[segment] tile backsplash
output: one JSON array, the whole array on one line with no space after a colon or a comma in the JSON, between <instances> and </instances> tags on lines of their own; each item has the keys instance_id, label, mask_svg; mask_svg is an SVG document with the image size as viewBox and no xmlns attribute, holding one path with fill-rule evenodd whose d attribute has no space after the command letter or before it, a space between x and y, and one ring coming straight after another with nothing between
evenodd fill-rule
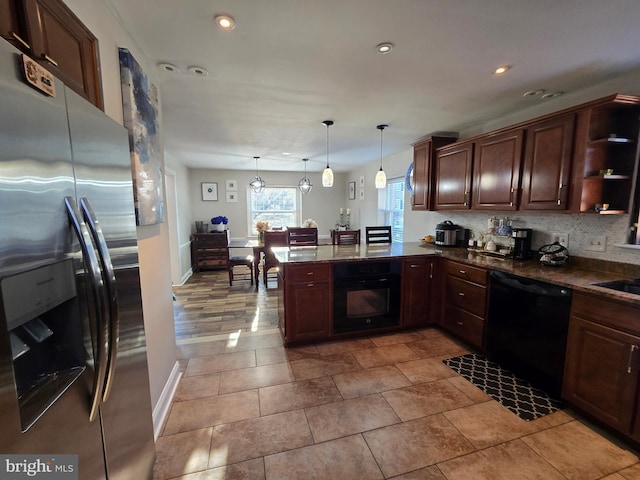
<instances>
[{"instance_id":1,"label":"tile backsplash","mask_svg":"<svg viewBox=\"0 0 640 480\"><path fill-rule=\"evenodd\" d=\"M539 247L553 242L553 233L569 233L569 244L568 248L570 256L585 257L624 263L640 264L640 249L616 247L615 245L624 244L629 223L629 215L564 214L524 214L520 212L429 212L427 224L427 232L434 232L437 224L447 220L476 232L486 231L488 218L495 216L499 218L507 216L512 220L513 227L533 228L532 248L536 251ZM606 236L606 250L602 252L586 250L588 236Z\"/></svg>"}]
</instances>

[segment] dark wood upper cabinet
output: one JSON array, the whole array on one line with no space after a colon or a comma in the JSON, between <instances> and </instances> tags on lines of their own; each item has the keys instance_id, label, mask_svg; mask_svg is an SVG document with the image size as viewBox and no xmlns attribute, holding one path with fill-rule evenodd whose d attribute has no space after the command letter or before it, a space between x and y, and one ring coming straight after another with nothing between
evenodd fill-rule
<instances>
[{"instance_id":1,"label":"dark wood upper cabinet","mask_svg":"<svg viewBox=\"0 0 640 480\"><path fill-rule=\"evenodd\" d=\"M5 39L18 48L26 52L30 51L30 46L25 39L27 38L23 12L21 3L16 0L0 0L0 35Z\"/></svg>"},{"instance_id":2,"label":"dark wood upper cabinet","mask_svg":"<svg viewBox=\"0 0 640 480\"><path fill-rule=\"evenodd\" d=\"M535 123L526 129L525 151L522 181L522 194L520 208L524 210L568 210L570 173L573 151L574 130L576 117L575 113Z\"/></svg>"},{"instance_id":3,"label":"dark wood upper cabinet","mask_svg":"<svg viewBox=\"0 0 640 480\"><path fill-rule=\"evenodd\" d=\"M99 71L98 42L96 38L61 0L0 0L0 32L4 38L42 65L70 88L99 108L103 110L103 100L101 82Z\"/></svg>"},{"instance_id":4,"label":"dark wood upper cabinet","mask_svg":"<svg viewBox=\"0 0 640 480\"><path fill-rule=\"evenodd\" d=\"M436 154L435 169L434 210L445 210L449 209L458 210L470 209L471 203L471 187L473 160L473 142L458 142L439 149Z\"/></svg>"},{"instance_id":5,"label":"dark wood upper cabinet","mask_svg":"<svg viewBox=\"0 0 640 480\"><path fill-rule=\"evenodd\" d=\"M575 186L572 196L572 211L587 213L612 214L620 214L629 212L633 184L632 180L637 163L637 143L640 125L640 98L626 95L615 95L601 100L595 104L578 112L576 127L576 136L573 182ZM608 205L606 209L601 207Z\"/></svg>"},{"instance_id":6,"label":"dark wood upper cabinet","mask_svg":"<svg viewBox=\"0 0 640 480\"><path fill-rule=\"evenodd\" d=\"M437 148L454 142L457 139L453 137L432 136L414 144L414 154L413 187L412 210L429 210L433 208L434 163L435 159L435 152Z\"/></svg>"},{"instance_id":7,"label":"dark wood upper cabinet","mask_svg":"<svg viewBox=\"0 0 640 480\"><path fill-rule=\"evenodd\" d=\"M519 128L499 134L479 138L475 143L474 162L474 175L473 208L480 210L516 210L518 205L518 195L523 138L523 129Z\"/></svg>"}]
</instances>

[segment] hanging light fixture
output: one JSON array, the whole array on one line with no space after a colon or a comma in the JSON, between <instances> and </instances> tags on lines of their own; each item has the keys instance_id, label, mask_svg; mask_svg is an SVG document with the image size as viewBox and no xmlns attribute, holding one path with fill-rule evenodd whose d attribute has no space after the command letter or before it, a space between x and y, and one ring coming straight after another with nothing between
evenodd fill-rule
<instances>
[{"instance_id":1,"label":"hanging light fixture","mask_svg":"<svg viewBox=\"0 0 640 480\"><path fill-rule=\"evenodd\" d=\"M303 160L305 167L305 174L303 178L301 178L298 184L298 187L301 192L301 193L306 194L310 192L313 186L310 180L307 176L307 164L308 160L307 158L303 159Z\"/></svg>"},{"instance_id":2,"label":"hanging light fixture","mask_svg":"<svg viewBox=\"0 0 640 480\"><path fill-rule=\"evenodd\" d=\"M332 187L334 179L333 171L331 169L329 165L329 127L335 123L330 120L326 120L322 122L327 128L327 145L326 150L327 160L327 164L322 174L322 183L323 187Z\"/></svg>"},{"instance_id":3,"label":"hanging light fixture","mask_svg":"<svg viewBox=\"0 0 640 480\"><path fill-rule=\"evenodd\" d=\"M383 164L382 166L383 158L383 130L389 126L382 124L375 127L380 130L380 168L375 177L375 187L378 189L382 189L386 187L386 175L383 169Z\"/></svg>"},{"instance_id":4,"label":"hanging light fixture","mask_svg":"<svg viewBox=\"0 0 640 480\"><path fill-rule=\"evenodd\" d=\"M252 158L256 159L255 160L256 164L256 176L250 181L249 185L251 189L254 193L261 193L265 186L265 183L259 175L258 170L258 159L261 158L257 156Z\"/></svg>"}]
</instances>

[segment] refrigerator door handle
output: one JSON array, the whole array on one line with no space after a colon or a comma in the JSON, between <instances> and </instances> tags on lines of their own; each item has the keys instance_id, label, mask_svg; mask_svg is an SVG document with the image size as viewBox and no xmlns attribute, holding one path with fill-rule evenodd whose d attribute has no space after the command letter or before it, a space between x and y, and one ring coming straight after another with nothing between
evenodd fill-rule
<instances>
[{"instance_id":1,"label":"refrigerator door handle","mask_svg":"<svg viewBox=\"0 0 640 480\"><path fill-rule=\"evenodd\" d=\"M109 352L107 356L106 377L102 399L105 403L110 393L115 373L117 353L118 353L119 335L119 305L116 287L116 280L113 265L102 229L88 199L84 197L80 199L80 207L87 225L96 245L102 269L108 299L110 339L109 340Z\"/></svg>"},{"instance_id":2,"label":"refrigerator door handle","mask_svg":"<svg viewBox=\"0 0 640 480\"><path fill-rule=\"evenodd\" d=\"M103 300L104 294L104 285L99 268L97 255L91 241L91 237L85 223L82 221L74 199L67 195L65 203L68 215L82 250L85 266L89 270L88 275L91 286L89 304L95 308L94 313L97 326L96 351L94 355L94 377L90 403L89 420L94 421L97 416L102 397L103 387L106 374L106 356L109 346L109 337L108 324L105 320L108 314L106 305Z\"/></svg>"}]
</instances>

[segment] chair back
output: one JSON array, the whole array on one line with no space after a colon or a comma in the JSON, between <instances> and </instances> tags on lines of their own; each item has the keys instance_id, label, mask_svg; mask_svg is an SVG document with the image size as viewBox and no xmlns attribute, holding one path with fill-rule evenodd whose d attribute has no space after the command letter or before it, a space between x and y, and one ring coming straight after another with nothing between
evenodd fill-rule
<instances>
[{"instance_id":1,"label":"chair back","mask_svg":"<svg viewBox=\"0 0 640 480\"><path fill-rule=\"evenodd\" d=\"M360 244L360 229L356 230L336 231L333 232L333 245L355 245Z\"/></svg>"},{"instance_id":2,"label":"chair back","mask_svg":"<svg viewBox=\"0 0 640 480\"><path fill-rule=\"evenodd\" d=\"M264 232L264 245L265 257L267 254L272 255L271 248L273 247L286 246L288 245L287 232L286 230L282 230L276 231L269 230Z\"/></svg>"},{"instance_id":3,"label":"chair back","mask_svg":"<svg viewBox=\"0 0 640 480\"><path fill-rule=\"evenodd\" d=\"M301 246L318 246L318 228L294 227L290 227L287 229L288 239L288 244L290 247Z\"/></svg>"},{"instance_id":4,"label":"chair back","mask_svg":"<svg viewBox=\"0 0 640 480\"><path fill-rule=\"evenodd\" d=\"M288 244L287 230L272 231L270 230L264 232L264 251L263 274L264 283L266 288L267 282L267 274L270 269L278 265L278 261L270 248L274 247L287 246Z\"/></svg>"},{"instance_id":5,"label":"chair back","mask_svg":"<svg viewBox=\"0 0 640 480\"><path fill-rule=\"evenodd\" d=\"M366 232L366 244L381 243L392 243L392 239L391 226L369 226L365 228Z\"/></svg>"}]
</instances>

